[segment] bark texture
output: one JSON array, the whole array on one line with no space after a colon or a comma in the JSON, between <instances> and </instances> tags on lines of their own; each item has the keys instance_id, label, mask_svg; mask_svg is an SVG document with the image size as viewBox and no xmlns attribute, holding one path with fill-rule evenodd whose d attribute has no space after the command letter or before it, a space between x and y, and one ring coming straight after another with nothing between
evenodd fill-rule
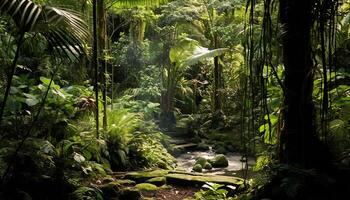
<instances>
[{"instance_id":1,"label":"bark texture","mask_svg":"<svg viewBox=\"0 0 350 200\"><path fill-rule=\"evenodd\" d=\"M284 126L281 133L280 150L280 160L284 163L297 165L309 168L319 167L325 159L327 161L326 149L318 139L316 135L316 130L314 120L314 106L312 98L313 86L313 63L311 57L311 48L310 33L312 25L312 13L313 0L280 0L280 20L282 24L284 34L282 38L283 50L283 59L285 70L285 79L284 83L285 87L284 110Z\"/></svg>"}]
</instances>

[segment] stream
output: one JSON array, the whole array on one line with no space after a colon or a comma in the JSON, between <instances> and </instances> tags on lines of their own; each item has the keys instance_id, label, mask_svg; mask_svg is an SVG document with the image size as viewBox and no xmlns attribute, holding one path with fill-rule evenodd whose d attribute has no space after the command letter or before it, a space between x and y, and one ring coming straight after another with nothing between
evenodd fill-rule
<instances>
[{"instance_id":1,"label":"stream","mask_svg":"<svg viewBox=\"0 0 350 200\"><path fill-rule=\"evenodd\" d=\"M220 175L234 176L243 178L243 172L246 166L246 164L241 162L242 154L238 153L228 153L224 156L226 156L229 162L229 166L225 168L214 168L210 170L204 170L203 168L203 173L207 174ZM216 153L211 150L207 150L209 151L187 151L187 153L184 153L177 157L177 167L176 169L180 170L184 170L188 172L191 172L197 158L202 157L206 159L211 159L215 157ZM255 163L255 159L252 157L248 157L248 178L254 176L254 172L252 171L252 167Z\"/></svg>"}]
</instances>

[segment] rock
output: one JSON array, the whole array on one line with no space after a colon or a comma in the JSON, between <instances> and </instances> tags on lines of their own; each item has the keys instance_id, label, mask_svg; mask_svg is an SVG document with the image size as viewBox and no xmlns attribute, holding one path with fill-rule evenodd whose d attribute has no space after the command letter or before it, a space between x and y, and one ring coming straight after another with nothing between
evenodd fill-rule
<instances>
[{"instance_id":1,"label":"rock","mask_svg":"<svg viewBox=\"0 0 350 200\"><path fill-rule=\"evenodd\" d=\"M195 165L199 164L202 168L204 167L207 162L207 159L203 158L204 157L200 157L196 159Z\"/></svg>"},{"instance_id":2,"label":"rock","mask_svg":"<svg viewBox=\"0 0 350 200\"><path fill-rule=\"evenodd\" d=\"M156 185L149 183L142 183L138 184L135 186L139 191L144 192L150 192L158 190L158 187Z\"/></svg>"},{"instance_id":3,"label":"rock","mask_svg":"<svg viewBox=\"0 0 350 200\"><path fill-rule=\"evenodd\" d=\"M157 177L162 177L169 173L169 170L153 170L151 171L145 171L131 172L127 173L124 177L125 179L129 179L134 181L138 183L144 182L149 179Z\"/></svg>"},{"instance_id":4,"label":"rock","mask_svg":"<svg viewBox=\"0 0 350 200\"><path fill-rule=\"evenodd\" d=\"M212 169L212 165L208 162L206 163L205 164L203 168L207 170L211 170Z\"/></svg>"},{"instance_id":5,"label":"rock","mask_svg":"<svg viewBox=\"0 0 350 200\"><path fill-rule=\"evenodd\" d=\"M103 177L102 183L109 183L115 181L114 178L110 177L105 177L104 179Z\"/></svg>"},{"instance_id":6,"label":"rock","mask_svg":"<svg viewBox=\"0 0 350 200\"><path fill-rule=\"evenodd\" d=\"M156 178L152 178L146 181L148 183L149 183L153 184L157 186L161 186L166 184L166 178L164 177L154 177Z\"/></svg>"},{"instance_id":7,"label":"rock","mask_svg":"<svg viewBox=\"0 0 350 200\"><path fill-rule=\"evenodd\" d=\"M169 184L179 185L190 186L194 186L196 185L200 187L201 186L207 182L217 183L219 184L228 185L232 185L238 187L242 187L244 182L243 179L235 177L226 176L214 175L204 174L184 173L176 173L170 172L166 177L168 185Z\"/></svg>"},{"instance_id":8,"label":"rock","mask_svg":"<svg viewBox=\"0 0 350 200\"><path fill-rule=\"evenodd\" d=\"M119 199L135 200L139 200L141 199L141 195L140 191L136 190L138 189L132 188L126 188L122 190L119 196Z\"/></svg>"},{"instance_id":9,"label":"rock","mask_svg":"<svg viewBox=\"0 0 350 200\"><path fill-rule=\"evenodd\" d=\"M199 164L195 164L192 170L196 172L202 172L202 168L203 169L201 165Z\"/></svg>"},{"instance_id":10,"label":"rock","mask_svg":"<svg viewBox=\"0 0 350 200\"><path fill-rule=\"evenodd\" d=\"M225 155L221 154L216 155L213 159L208 160L209 162L212 166L212 167L217 168L224 168L228 166L229 165L228 160Z\"/></svg>"},{"instance_id":11,"label":"rock","mask_svg":"<svg viewBox=\"0 0 350 200\"><path fill-rule=\"evenodd\" d=\"M126 179L120 179L113 181L121 185L135 185L136 184L135 181L130 180Z\"/></svg>"},{"instance_id":12,"label":"rock","mask_svg":"<svg viewBox=\"0 0 350 200\"><path fill-rule=\"evenodd\" d=\"M111 182L100 186L99 189L103 192L104 196L108 199L110 198L118 195L120 190L120 184L116 182Z\"/></svg>"}]
</instances>

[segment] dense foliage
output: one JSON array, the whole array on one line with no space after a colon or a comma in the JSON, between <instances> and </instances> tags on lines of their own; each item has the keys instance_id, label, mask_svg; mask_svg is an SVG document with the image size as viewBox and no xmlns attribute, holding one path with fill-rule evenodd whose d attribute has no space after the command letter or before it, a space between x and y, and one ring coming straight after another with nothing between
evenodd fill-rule
<instances>
[{"instance_id":1,"label":"dense foliage","mask_svg":"<svg viewBox=\"0 0 350 200\"><path fill-rule=\"evenodd\" d=\"M297 5L285 8L286 1L201 0L145 1L131 0L77 1L55 0L1 0L0 5L0 171L1 180L0 199L112 199L114 194L124 195L124 187L128 188L132 183L116 183L111 189L108 183L121 177L116 172L152 169L172 170L177 166L175 157L187 150L173 142L179 139L188 141L199 149L221 154L240 153L245 188L228 187L220 184L208 183L193 195L194 199L255 199L264 198L297 199L310 198L333 199L333 191L346 193L347 184L342 185L350 166L350 25L350 1L306 0L316 8L305 11L310 22L296 22L290 19L286 10L299 9ZM304 41L299 34L289 36L288 27L304 33L307 49L296 53L290 41L297 38L298 44ZM307 61L299 65L289 59L300 54L305 53ZM254 167L248 169L248 157L257 158ZM292 138L293 131L310 137ZM295 103L303 108L298 112L290 109ZM326 195L317 192L317 188L331 191ZM294 83L291 76L297 74L301 81ZM296 69L296 65L306 66L307 70ZM298 120L292 121L293 114L298 115ZM294 88L300 84L303 92ZM295 91L304 94L298 96ZM248 172L254 174L248 178ZM277 187L276 193L271 192Z\"/></svg>"}]
</instances>

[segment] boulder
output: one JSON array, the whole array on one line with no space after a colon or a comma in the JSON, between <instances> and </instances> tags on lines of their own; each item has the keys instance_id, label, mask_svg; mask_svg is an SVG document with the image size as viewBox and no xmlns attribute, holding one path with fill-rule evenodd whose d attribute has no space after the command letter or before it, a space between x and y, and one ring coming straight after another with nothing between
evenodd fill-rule
<instances>
[{"instance_id":1,"label":"boulder","mask_svg":"<svg viewBox=\"0 0 350 200\"><path fill-rule=\"evenodd\" d=\"M158 187L156 185L149 183L142 183L138 184L135 186L139 191L144 192L152 192L158 190Z\"/></svg>"},{"instance_id":2,"label":"boulder","mask_svg":"<svg viewBox=\"0 0 350 200\"><path fill-rule=\"evenodd\" d=\"M135 187L141 192L142 196L150 197L154 196L154 195L157 191L159 188L157 186L150 183L139 183L141 184L137 184Z\"/></svg>"},{"instance_id":3,"label":"boulder","mask_svg":"<svg viewBox=\"0 0 350 200\"><path fill-rule=\"evenodd\" d=\"M141 195L140 191L139 191L135 188L124 188L120 193L118 197L119 197L119 199L135 200L139 200L141 199Z\"/></svg>"},{"instance_id":4,"label":"boulder","mask_svg":"<svg viewBox=\"0 0 350 200\"><path fill-rule=\"evenodd\" d=\"M211 170L212 169L212 165L208 162L206 163L205 164L203 168L207 170Z\"/></svg>"},{"instance_id":5,"label":"boulder","mask_svg":"<svg viewBox=\"0 0 350 200\"><path fill-rule=\"evenodd\" d=\"M203 158L204 157L200 157L196 159L195 165L199 164L202 168L204 167L207 162L207 159Z\"/></svg>"},{"instance_id":6,"label":"boulder","mask_svg":"<svg viewBox=\"0 0 350 200\"><path fill-rule=\"evenodd\" d=\"M203 169L201 165L199 164L195 164L192 170L196 172L202 172Z\"/></svg>"},{"instance_id":7,"label":"boulder","mask_svg":"<svg viewBox=\"0 0 350 200\"><path fill-rule=\"evenodd\" d=\"M99 189L103 192L104 196L108 199L114 197L118 195L120 191L120 184L116 182L112 182L99 186Z\"/></svg>"},{"instance_id":8,"label":"boulder","mask_svg":"<svg viewBox=\"0 0 350 200\"><path fill-rule=\"evenodd\" d=\"M229 164L228 160L225 155L221 154L216 155L213 159L208 160L209 162L212 166L212 167L217 168L224 168L228 166Z\"/></svg>"}]
</instances>

